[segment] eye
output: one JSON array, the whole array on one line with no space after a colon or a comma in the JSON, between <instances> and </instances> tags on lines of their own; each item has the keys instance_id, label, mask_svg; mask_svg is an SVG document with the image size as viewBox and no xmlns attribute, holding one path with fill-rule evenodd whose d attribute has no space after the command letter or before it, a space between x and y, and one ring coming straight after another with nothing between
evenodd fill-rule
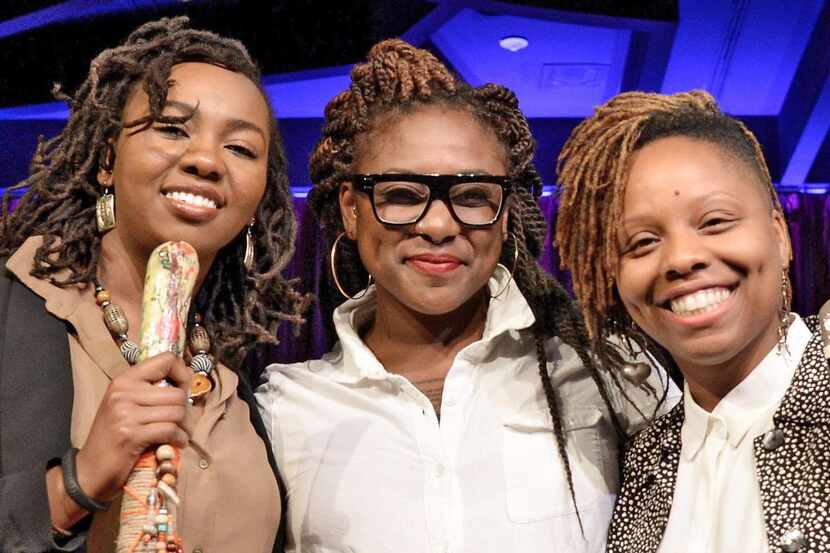
<instances>
[{"instance_id":1,"label":"eye","mask_svg":"<svg viewBox=\"0 0 830 553\"><path fill-rule=\"evenodd\" d=\"M724 231L730 228L736 219L718 214L705 217L701 223L700 228L709 232L717 232Z\"/></svg>"},{"instance_id":2,"label":"eye","mask_svg":"<svg viewBox=\"0 0 830 553\"><path fill-rule=\"evenodd\" d=\"M655 248L659 241L657 237L653 235L646 235L644 234L633 238L629 243L627 248L624 253L632 255L635 257L645 255Z\"/></svg>"},{"instance_id":3,"label":"eye","mask_svg":"<svg viewBox=\"0 0 830 553\"><path fill-rule=\"evenodd\" d=\"M413 184L405 183L384 183L384 185L376 187L375 200L382 204L389 203L399 205L417 205L423 203L428 198L428 190L423 190L417 183Z\"/></svg>"},{"instance_id":4,"label":"eye","mask_svg":"<svg viewBox=\"0 0 830 553\"><path fill-rule=\"evenodd\" d=\"M253 150L247 147L237 144L231 144L226 146L228 150L239 156L250 159L257 159L257 154Z\"/></svg>"},{"instance_id":5,"label":"eye","mask_svg":"<svg viewBox=\"0 0 830 553\"><path fill-rule=\"evenodd\" d=\"M161 125L154 127L155 131L167 136L170 138L186 138L189 136L183 127L172 125Z\"/></svg>"}]
</instances>

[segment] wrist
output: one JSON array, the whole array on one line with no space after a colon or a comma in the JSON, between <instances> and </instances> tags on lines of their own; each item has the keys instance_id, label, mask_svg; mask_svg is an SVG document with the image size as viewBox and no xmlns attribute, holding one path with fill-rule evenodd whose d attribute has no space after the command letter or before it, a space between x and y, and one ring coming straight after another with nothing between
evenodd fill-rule
<instances>
[{"instance_id":1,"label":"wrist","mask_svg":"<svg viewBox=\"0 0 830 553\"><path fill-rule=\"evenodd\" d=\"M61 466L57 465L47 470L45 475L50 519L53 530L59 529L64 530L73 528L77 523L88 515L88 514L67 495L63 483L63 472Z\"/></svg>"},{"instance_id":2,"label":"wrist","mask_svg":"<svg viewBox=\"0 0 830 553\"><path fill-rule=\"evenodd\" d=\"M71 446L64 455L61 461L63 487L65 492L79 507L88 512L97 512L109 510L110 502L96 500L85 492L78 479L76 460L78 450Z\"/></svg>"}]
</instances>

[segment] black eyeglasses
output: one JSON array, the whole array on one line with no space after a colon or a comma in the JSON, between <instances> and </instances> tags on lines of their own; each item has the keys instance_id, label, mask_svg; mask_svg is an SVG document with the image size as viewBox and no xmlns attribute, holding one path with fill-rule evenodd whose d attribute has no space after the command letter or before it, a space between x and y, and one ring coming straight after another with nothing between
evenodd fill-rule
<instances>
[{"instance_id":1,"label":"black eyeglasses","mask_svg":"<svg viewBox=\"0 0 830 553\"><path fill-rule=\"evenodd\" d=\"M467 227L486 227L496 223L504 206L504 200L510 192L510 182L507 176L468 174L447 175L389 174L353 175L350 179L356 188L370 197L375 217L382 223L388 225L406 225L415 224L423 218L432 202L437 199L445 201L453 218Z\"/></svg>"}]
</instances>

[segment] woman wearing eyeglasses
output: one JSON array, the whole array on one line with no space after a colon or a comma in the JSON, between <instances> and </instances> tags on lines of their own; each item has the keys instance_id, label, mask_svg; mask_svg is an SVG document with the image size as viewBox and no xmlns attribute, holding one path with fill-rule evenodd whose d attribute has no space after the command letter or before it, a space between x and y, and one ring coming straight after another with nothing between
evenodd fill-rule
<instances>
[{"instance_id":1,"label":"woman wearing eyeglasses","mask_svg":"<svg viewBox=\"0 0 830 553\"><path fill-rule=\"evenodd\" d=\"M272 365L258 398L288 492L288 551L422 552L427 551L602 551L618 481L618 443L644 418L626 409L625 392L651 416L657 403L655 387L614 384L591 362L579 318L563 288L535 262L546 237L546 225L537 201L542 185L532 163L533 141L513 93L495 84L474 89L456 79L430 54L395 39L374 46L367 62L353 68L351 86L327 105L325 129L309 164L314 186L308 198L333 247L328 261L334 286L350 299L334 310L333 318L339 344L321 359L292 365Z\"/></svg>"}]
</instances>

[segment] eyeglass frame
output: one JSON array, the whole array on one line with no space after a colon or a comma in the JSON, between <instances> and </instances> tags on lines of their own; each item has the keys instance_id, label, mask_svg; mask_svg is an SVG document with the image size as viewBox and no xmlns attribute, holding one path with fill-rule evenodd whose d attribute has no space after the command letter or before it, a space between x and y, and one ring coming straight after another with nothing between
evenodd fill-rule
<instances>
[{"instance_id":1,"label":"eyeglass frame","mask_svg":"<svg viewBox=\"0 0 830 553\"><path fill-rule=\"evenodd\" d=\"M358 190L368 195L375 218L380 224L396 227L401 227L416 224L422 220L428 211L432 201L443 200L454 220L465 227L474 228L485 228L490 227L496 223L503 212L506 200L512 190L511 177L485 174L420 174L398 173L384 173L382 174L353 174L347 178L354 186ZM375 203L374 188L377 183L393 181L412 182L426 185L429 192L429 196L421 214L413 221L401 223L387 222L379 216ZM479 182L496 184L500 186L502 194L500 204L492 220L486 223L473 224L464 222L456 213L449 195L449 191L452 186L471 182Z\"/></svg>"}]
</instances>

